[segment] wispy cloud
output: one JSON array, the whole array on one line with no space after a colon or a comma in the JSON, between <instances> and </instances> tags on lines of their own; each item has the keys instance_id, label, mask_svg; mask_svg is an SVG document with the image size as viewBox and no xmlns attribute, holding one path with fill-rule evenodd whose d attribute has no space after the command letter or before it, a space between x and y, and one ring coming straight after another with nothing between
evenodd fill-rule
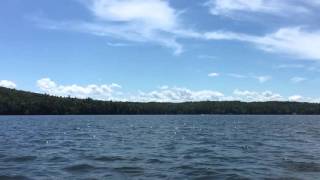
<instances>
[{"instance_id":1,"label":"wispy cloud","mask_svg":"<svg viewBox=\"0 0 320 180\"><path fill-rule=\"evenodd\" d=\"M277 69L296 69L305 68L305 65L301 64L281 64L274 67Z\"/></svg>"},{"instance_id":2,"label":"wispy cloud","mask_svg":"<svg viewBox=\"0 0 320 180\"><path fill-rule=\"evenodd\" d=\"M130 44L126 43L111 42L107 42L107 45L111 47L123 47L130 46Z\"/></svg>"},{"instance_id":3,"label":"wispy cloud","mask_svg":"<svg viewBox=\"0 0 320 180\"><path fill-rule=\"evenodd\" d=\"M320 72L320 67L318 62L315 62L311 64L307 63L303 64L282 64L272 67L275 69L288 69L290 70L295 69L299 69L312 72Z\"/></svg>"},{"instance_id":4,"label":"wispy cloud","mask_svg":"<svg viewBox=\"0 0 320 180\"><path fill-rule=\"evenodd\" d=\"M271 80L273 78L270 76L266 75L262 76L250 75L245 75L233 73L230 73L226 75L230 76L229 77L241 79L245 78L249 78L258 80L260 83L264 83Z\"/></svg>"},{"instance_id":5,"label":"wispy cloud","mask_svg":"<svg viewBox=\"0 0 320 180\"><path fill-rule=\"evenodd\" d=\"M38 18L33 19L42 27L53 29L62 29L71 30L88 33L99 36L116 38L131 41L153 43L173 49L175 54L180 54L183 50L182 45L177 42L175 36L171 33L180 26L179 20L178 16L179 12L172 8L167 1L159 0L151 0L147 1L143 0L88 0L83 3L95 18L90 21L77 21L59 22Z\"/></svg>"},{"instance_id":6,"label":"wispy cloud","mask_svg":"<svg viewBox=\"0 0 320 180\"><path fill-rule=\"evenodd\" d=\"M290 0L280 0L282 1L276 0L209 0L205 5L209 7L210 13L214 15L233 16L239 15L239 13L257 13L270 14L280 16L288 16L293 14L304 13L309 13L312 9L309 8L305 0L298 0L294 1ZM312 2L316 2L316 0L306 0Z\"/></svg>"},{"instance_id":7,"label":"wispy cloud","mask_svg":"<svg viewBox=\"0 0 320 180\"><path fill-rule=\"evenodd\" d=\"M109 36L115 34L109 30L115 28L120 38L125 38L131 40L156 43L174 49L175 54L180 54L182 51L182 45L176 42L174 36L166 34L179 26L178 19L178 12L170 6L168 2L160 0L151 0L147 1L141 0L91 0L88 7L95 16L104 23L91 22L88 26L88 30L92 30L97 32L102 35Z\"/></svg>"},{"instance_id":8,"label":"wispy cloud","mask_svg":"<svg viewBox=\"0 0 320 180\"><path fill-rule=\"evenodd\" d=\"M261 37L255 39L251 42L255 44L260 48L268 52L271 52L287 54L292 56L296 56L297 58L308 59L320 60L320 50L319 52L320 44L320 31L308 31L303 29L299 27L294 27L292 28L283 28L274 33Z\"/></svg>"},{"instance_id":9,"label":"wispy cloud","mask_svg":"<svg viewBox=\"0 0 320 180\"><path fill-rule=\"evenodd\" d=\"M286 27L281 27L271 33L263 35L252 35L233 32L219 31L208 32L204 34L205 39L218 40L230 40L251 43L260 49L270 53L277 53L291 56L292 57L301 59L320 60L320 51L317 50L320 48L320 29L307 29L301 27L308 27L303 20L300 26L295 25ZM308 20L316 18L317 11L320 7L319 1L315 0L298 0L294 1L290 0L245 0L208 0L205 6L209 7L211 14L218 15L236 17L244 13L250 13L253 17L262 14L267 15L260 18L264 18L268 15L285 16L290 18L296 14L298 18L303 17Z\"/></svg>"},{"instance_id":10,"label":"wispy cloud","mask_svg":"<svg viewBox=\"0 0 320 180\"><path fill-rule=\"evenodd\" d=\"M209 55L205 55L203 54L201 55L196 56L200 59L210 59L214 60L218 58L215 56Z\"/></svg>"},{"instance_id":11,"label":"wispy cloud","mask_svg":"<svg viewBox=\"0 0 320 180\"><path fill-rule=\"evenodd\" d=\"M267 52L274 53L278 53L287 55L302 59L320 60L320 31L308 31L299 27L290 27L288 28L282 28L275 32L264 36L256 36L244 34L235 33L231 32L208 32L204 34L204 38L210 40L233 40L247 42L254 44L258 48Z\"/></svg>"},{"instance_id":12,"label":"wispy cloud","mask_svg":"<svg viewBox=\"0 0 320 180\"><path fill-rule=\"evenodd\" d=\"M279 28L273 32L262 35L256 35L241 33L230 31L222 31L216 30L204 32L190 28L182 23L180 16L181 12L170 6L169 1L157 0L151 0L147 1L143 0L87 0L85 4L87 8L94 18L90 21L82 21L56 22L51 20L35 19L42 27L54 29L65 29L88 33L104 37L110 37L118 39L143 43L154 43L172 49L176 55L183 53L183 45L176 40L179 39L211 40L214 41L222 40L227 41L239 41L252 44L257 48L269 53L274 53L281 54L300 59L316 60L320 61L320 30L308 29L297 26ZM242 10L248 8L254 11L265 10L276 11L280 8L282 12L287 12L286 8L289 1L281 1L252 0L254 1L238 0L234 1L228 0L212 0L210 2L219 7L228 7L229 10L238 9ZM273 6L274 3L282 6Z\"/></svg>"},{"instance_id":13,"label":"wispy cloud","mask_svg":"<svg viewBox=\"0 0 320 180\"><path fill-rule=\"evenodd\" d=\"M245 75L233 73L231 73L227 74L227 75L234 78L240 78L238 79L243 78L247 78L247 76Z\"/></svg>"},{"instance_id":14,"label":"wispy cloud","mask_svg":"<svg viewBox=\"0 0 320 180\"><path fill-rule=\"evenodd\" d=\"M289 80L293 83L300 83L306 81L307 79L303 77L299 77L297 76L292 78Z\"/></svg>"}]
</instances>

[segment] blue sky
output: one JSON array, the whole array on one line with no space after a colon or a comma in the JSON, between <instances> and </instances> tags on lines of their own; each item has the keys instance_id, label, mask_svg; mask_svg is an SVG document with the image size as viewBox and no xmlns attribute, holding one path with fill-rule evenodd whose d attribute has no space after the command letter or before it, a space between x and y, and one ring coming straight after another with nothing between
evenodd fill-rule
<instances>
[{"instance_id":1,"label":"blue sky","mask_svg":"<svg viewBox=\"0 0 320 180\"><path fill-rule=\"evenodd\" d=\"M318 0L250 0L199 0L195 1L185 0L63 0L59 1L45 0L1 0L0 5L0 86L62 96L72 96L82 98L91 97L96 99L130 101L171 101L175 102L186 101L217 100L267 101L271 100L319 102L320 66L320 4Z\"/></svg>"}]
</instances>

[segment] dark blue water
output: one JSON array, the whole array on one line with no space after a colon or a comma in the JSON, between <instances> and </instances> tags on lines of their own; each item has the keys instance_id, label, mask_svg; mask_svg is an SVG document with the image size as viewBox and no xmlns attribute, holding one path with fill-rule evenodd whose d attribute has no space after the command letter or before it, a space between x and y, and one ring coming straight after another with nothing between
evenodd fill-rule
<instances>
[{"instance_id":1,"label":"dark blue water","mask_svg":"<svg viewBox=\"0 0 320 180\"><path fill-rule=\"evenodd\" d=\"M18 116L11 117L0 117L0 179L144 179L148 180L153 179L320 179L320 116Z\"/></svg>"}]
</instances>

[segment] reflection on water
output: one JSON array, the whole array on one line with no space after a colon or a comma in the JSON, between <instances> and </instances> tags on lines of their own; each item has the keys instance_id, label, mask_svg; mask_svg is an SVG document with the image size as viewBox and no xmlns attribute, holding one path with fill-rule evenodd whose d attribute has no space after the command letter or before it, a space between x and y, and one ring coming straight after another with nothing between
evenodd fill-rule
<instances>
[{"instance_id":1,"label":"reflection on water","mask_svg":"<svg viewBox=\"0 0 320 180\"><path fill-rule=\"evenodd\" d=\"M0 180L5 179L229 179L316 179L320 177L320 116L211 116L206 116L22 116L0 117Z\"/></svg>"}]
</instances>

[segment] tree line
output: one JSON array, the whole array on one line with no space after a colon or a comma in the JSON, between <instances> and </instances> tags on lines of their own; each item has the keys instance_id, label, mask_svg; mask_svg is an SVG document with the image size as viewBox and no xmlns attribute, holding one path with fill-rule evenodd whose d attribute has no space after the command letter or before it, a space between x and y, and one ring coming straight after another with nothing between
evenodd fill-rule
<instances>
[{"instance_id":1,"label":"tree line","mask_svg":"<svg viewBox=\"0 0 320 180\"><path fill-rule=\"evenodd\" d=\"M0 115L117 115L152 114L276 114L320 114L320 104L316 103L286 102L271 101L269 102L251 102L229 101L210 101L194 102L172 103L146 102L148 103L136 102L123 102L103 101L88 99L80 99L68 97L59 97L11 89L0 87Z\"/></svg>"}]
</instances>

